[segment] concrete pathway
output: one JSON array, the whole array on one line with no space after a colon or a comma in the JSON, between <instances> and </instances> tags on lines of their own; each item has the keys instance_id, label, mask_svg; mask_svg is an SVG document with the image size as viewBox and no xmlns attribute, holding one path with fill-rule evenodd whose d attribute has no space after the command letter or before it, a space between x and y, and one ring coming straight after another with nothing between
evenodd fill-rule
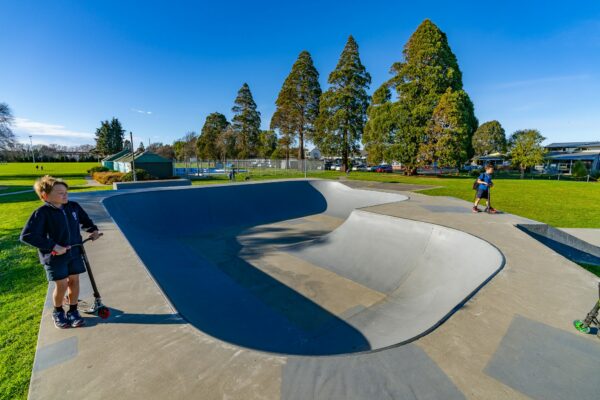
<instances>
[{"instance_id":1,"label":"concrete pathway","mask_svg":"<svg viewBox=\"0 0 600 400\"><path fill-rule=\"evenodd\" d=\"M597 278L514 227L516 223L535 222L509 214L492 215L471 213L468 201L405 192L409 201L374 206L364 209L374 213L446 226L480 237L497 247L505 257L505 267L469 301L434 331L407 345L366 353L323 357L285 356L252 350L227 343L193 327L179 315L99 201L113 192L73 194L105 232L104 238L86 246L105 303L113 309L113 316L105 321L91 316L85 329L57 330L52 325L50 303L44 308L29 399L97 399L116 398L139 399L421 399L541 399L594 398L600 391L597 369L600 356L600 342L595 336L578 334L572 327L572 320L584 317L597 299ZM84 285L83 298L90 296L89 286ZM165 266L169 264L169 253L163 253ZM210 188L191 188L171 190L206 190ZM77 379L66 379L75 370ZM469 252L468 248L456 248L457 252Z\"/></svg>"},{"instance_id":2,"label":"concrete pathway","mask_svg":"<svg viewBox=\"0 0 600 400\"><path fill-rule=\"evenodd\" d=\"M573 228L561 228L561 230L574 236L591 244L596 246L600 246L600 229Z\"/></svg>"}]
</instances>

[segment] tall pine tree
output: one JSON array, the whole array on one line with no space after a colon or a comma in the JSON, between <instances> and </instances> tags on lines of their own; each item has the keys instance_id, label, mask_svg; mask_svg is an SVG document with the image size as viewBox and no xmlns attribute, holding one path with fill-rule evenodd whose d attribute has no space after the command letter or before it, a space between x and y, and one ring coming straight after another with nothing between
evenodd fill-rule
<instances>
[{"instance_id":1,"label":"tall pine tree","mask_svg":"<svg viewBox=\"0 0 600 400\"><path fill-rule=\"evenodd\" d=\"M318 80L319 75L308 52L303 50L294 64L290 73L284 82L276 101L276 110L271 120L271 129L278 129L282 136L286 136L288 141L293 142L297 137L299 145L298 159L304 159L304 144L307 139L312 139L314 132L314 125L319 112L319 102L322 91ZM289 146L288 153L286 158L289 158Z\"/></svg>"},{"instance_id":2,"label":"tall pine tree","mask_svg":"<svg viewBox=\"0 0 600 400\"><path fill-rule=\"evenodd\" d=\"M123 150L123 144L125 131L118 119L113 117L111 121L101 121L101 126L96 131L96 149L98 153L104 155L104 156L113 154Z\"/></svg>"},{"instance_id":3,"label":"tall pine tree","mask_svg":"<svg viewBox=\"0 0 600 400\"><path fill-rule=\"evenodd\" d=\"M371 77L362 64L359 55L358 46L354 38L350 36L342 52L336 68L330 74L328 80L330 87L322 95L320 105L320 112L316 122L315 144L326 154L342 155L342 169L346 170L348 166L348 159L349 155L358 151L358 144L361 139L366 120L366 114L369 103L369 97L366 91L371 83Z\"/></svg>"},{"instance_id":4,"label":"tall pine tree","mask_svg":"<svg viewBox=\"0 0 600 400\"><path fill-rule=\"evenodd\" d=\"M237 154L237 158L243 158L256 157L258 153L258 148L260 144L260 127L261 121L260 114L257 110L257 106L253 99L249 86L245 82L240 89L235 100L235 104L232 110L235 114L232 120L232 128L235 135Z\"/></svg>"},{"instance_id":5,"label":"tall pine tree","mask_svg":"<svg viewBox=\"0 0 600 400\"><path fill-rule=\"evenodd\" d=\"M463 89L462 76L456 57L450 48L446 34L439 29L434 23L426 18L412 35L403 50L404 61L396 63L392 66L392 72L395 76L390 81L397 91L399 104L396 111L402 115L402 124L394 141L396 146L403 147L402 154L405 165L416 166L419 152L419 144L426 138L426 132L434 111L442 96L449 88L456 92ZM469 140L467 147L467 153L471 157L471 150L470 139L474 131L468 132ZM469 119L475 119L473 111Z\"/></svg>"}]
</instances>

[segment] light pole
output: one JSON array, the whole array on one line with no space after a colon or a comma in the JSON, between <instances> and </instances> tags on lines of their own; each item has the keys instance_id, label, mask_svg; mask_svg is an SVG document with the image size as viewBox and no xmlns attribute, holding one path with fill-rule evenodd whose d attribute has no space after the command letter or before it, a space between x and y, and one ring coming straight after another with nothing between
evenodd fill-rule
<instances>
[{"instance_id":1,"label":"light pole","mask_svg":"<svg viewBox=\"0 0 600 400\"><path fill-rule=\"evenodd\" d=\"M32 163L35 164L35 160L33 148L32 139L32 135L29 135L30 141L30 147L32 155Z\"/></svg>"},{"instance_id":2,"label":"light pole","mask_svg":"<svg viewBox=\"0 0 600 400\"><path fill-rule=\"evenodd\" d=\"M133 142L132 133L130 130L131 153L132 155L132 166L131 164L133 180L134 182L138 180L137 179L135 168L135 158L134 147Z\"/></svg>"}]
</instances>

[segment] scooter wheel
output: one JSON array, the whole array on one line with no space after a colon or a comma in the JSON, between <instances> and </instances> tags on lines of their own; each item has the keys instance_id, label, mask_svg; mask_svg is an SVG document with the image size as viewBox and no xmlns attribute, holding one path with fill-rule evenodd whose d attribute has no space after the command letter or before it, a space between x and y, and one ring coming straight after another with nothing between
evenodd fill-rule
<instances>
[{"instance_id":1,"label":"scooter wheel","mask_svg":"<svg viewBox=\"0 0 600 400\"><path fill-rule=\"evenodd\" d=\"M110 315L110 309L106 307L102 306L104 307L100 307L97 312L98 312L98 316L103 319L107 319Z\"/></svg>"}]
</instances>

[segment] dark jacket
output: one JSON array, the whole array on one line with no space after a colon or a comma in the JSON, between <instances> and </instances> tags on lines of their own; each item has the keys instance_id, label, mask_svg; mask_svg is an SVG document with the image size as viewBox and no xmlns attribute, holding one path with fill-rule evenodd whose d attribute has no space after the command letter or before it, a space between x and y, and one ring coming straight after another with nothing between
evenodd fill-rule
<instances>
[{"instance_id":1,"label":"dark jacket","mask_svg":"<svg viewBox=\"0 0 600 400\"><path fill-rule=\"evenodd\" d=\"M80 205L75 202L70 201L61 208L58 208L49 203L46 203L33 212L22 231L20 238L22 242L38 248L39 257L42 264L48 263L49 255L56 244L65 247L83 243L80 231L82 228L90 233L98 229Z\"/></svg>"}]
</instances>

